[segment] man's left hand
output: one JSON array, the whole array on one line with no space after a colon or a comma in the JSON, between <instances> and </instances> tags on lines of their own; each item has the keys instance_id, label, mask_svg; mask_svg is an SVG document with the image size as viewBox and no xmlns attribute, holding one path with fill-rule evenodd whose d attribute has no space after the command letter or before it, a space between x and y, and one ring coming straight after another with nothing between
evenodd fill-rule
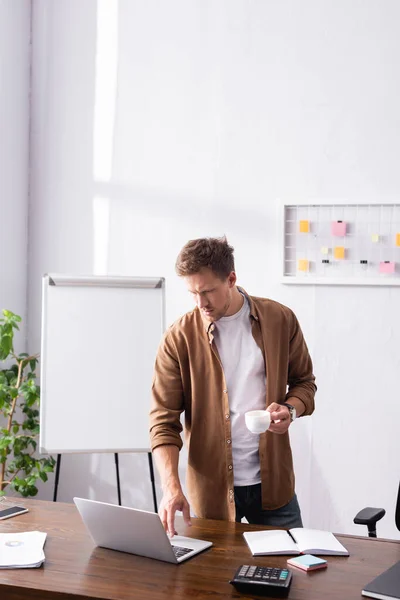
<instances>
[{"instance_id":1,"label":"man's left hand","mask_svg":"<svg viewBox=\"0 0 400 600\"><path fill-rule=\"evenodd\" d=\"M269 405L267 409L271 414L271 423L269 429L270 432L281 434L285 433L288 429L291 423L291 419L289 410L287 407L274 402Z\"/></svg>"}]
</instances>

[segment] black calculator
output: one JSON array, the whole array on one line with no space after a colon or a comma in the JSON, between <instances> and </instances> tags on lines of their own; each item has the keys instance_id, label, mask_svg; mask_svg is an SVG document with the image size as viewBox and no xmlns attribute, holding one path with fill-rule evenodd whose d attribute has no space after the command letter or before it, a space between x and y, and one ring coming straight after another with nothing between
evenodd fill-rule
<instances>
[{"instance_id":1,"label":"black calculator","mask_svg":"<svg viewBox=\"0 0 400 600\"><path fill-rule=\"evenodd\" d=\"M239 567L230 583L235 586L238 591L257 594L266 596L285 597L288 595L292 578L292 573L287 569L283 569L272 567L264 567L252 565L243 565Z\"/></svg>"}]
</instances>

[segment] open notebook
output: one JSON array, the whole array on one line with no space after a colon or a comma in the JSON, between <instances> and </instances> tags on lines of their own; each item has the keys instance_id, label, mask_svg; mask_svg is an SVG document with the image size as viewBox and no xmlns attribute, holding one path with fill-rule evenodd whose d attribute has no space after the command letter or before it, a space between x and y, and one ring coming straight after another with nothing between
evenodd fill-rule
<instances>
[{"instance_id":1,"label":"open notebook","mask_svg":"<svg viewBox=\"0 0 400 600\"><path fill-rule=\"evenodd\" d=\"M293 528L287 531L285 530L272 530L244 532L243 535L253 556L262 555L289 555L308 554L339 555L348 556L349 552L336 538L331 532L301 528Z\"/></svg>"}]
</instances>

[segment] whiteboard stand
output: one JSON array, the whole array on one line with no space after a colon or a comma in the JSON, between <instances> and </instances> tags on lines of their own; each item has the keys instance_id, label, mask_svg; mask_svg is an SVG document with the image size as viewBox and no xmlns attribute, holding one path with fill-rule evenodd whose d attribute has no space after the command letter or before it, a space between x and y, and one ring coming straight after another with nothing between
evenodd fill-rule
<instances>
[{"instance_id":1,"label":"whiteboard stand","mask_svg":"<svg viewBox=\"0 0 400 600\"><path fill-rule=\"evenodd\" d=\"M153 461L151 452L149 452L148 455L149 467L151 483L152 487L153 499L154 508L154 512L158 512L157 502L156 491L155 483L154 470Z\"/></svg>"},{"instance_id":2,"label":"whiteboard stand","mask_svg":"<svg viewBox=\"0 0 400 600\"><path fill-rule=\"evenodd\" d=\"M121 505L121 493L120 484L119 465L119 460L118 453L115 453L114 456L115 463L116 469L117 490L118 498L118 503L120 507Z\"/></svg>"},{"instance_id":3,"label":"whiteboard stand","mask_svg":"<svg viewBox=\"0 0 400 600\"><path fill-rule=\"evenodd\" d=\"M155 513L157 505L153 462L148 429L150 393L156 352L165 328L165 278L72 276L66 275L45 275L43 279L41 364L40 452L57 455L53 501L57 500L62 453L114 453L117 484L118 502L121 506L121 492L118 454L122 452L147 452Z\"/></svg>"},{"instance_id":4,"label":"whiteboard stand","mask_svg":"<svg viewBox=\"0 0 400 600\"><path fill-rule=\"evenodd\" d=\"M151 452L148 452L148 456L150 477L152 489L154 512L158 512L157 500L155 482L153 461ZM61 454L57 454L57 458L55 479L55 483L53 495L53 501L56 502L57 500L58 489L60 468L61 466ZM120 476L119 473L119 459L118 452L114 454L115 459L117 484L118 504L120 506L122 505L121 498Z\"/></svg>"}]
</instances>

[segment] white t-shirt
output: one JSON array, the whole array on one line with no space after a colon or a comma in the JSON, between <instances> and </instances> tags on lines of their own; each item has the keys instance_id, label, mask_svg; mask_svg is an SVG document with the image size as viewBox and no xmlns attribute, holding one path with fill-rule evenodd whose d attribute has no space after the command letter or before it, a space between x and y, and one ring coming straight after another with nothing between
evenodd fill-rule
<instances>
[{"instance_id":1,"label":"white t-shirt","mask_svg":"<svg viewBox=\"0 0 400 600\"><path fill-rule=\"evenodd\" d=\"M245 422L245 412L252 410L262 410L266 408L266 373L262 352L253 338L250 319L250 308L245 296L242 308L234 315L222 318L215 322L214 338L224 370L228 393L231 423L234 476L234 486L252 485L260 483L259 442L259 435L250 432L247 428Z\"/></svg>"}]
</instances>

